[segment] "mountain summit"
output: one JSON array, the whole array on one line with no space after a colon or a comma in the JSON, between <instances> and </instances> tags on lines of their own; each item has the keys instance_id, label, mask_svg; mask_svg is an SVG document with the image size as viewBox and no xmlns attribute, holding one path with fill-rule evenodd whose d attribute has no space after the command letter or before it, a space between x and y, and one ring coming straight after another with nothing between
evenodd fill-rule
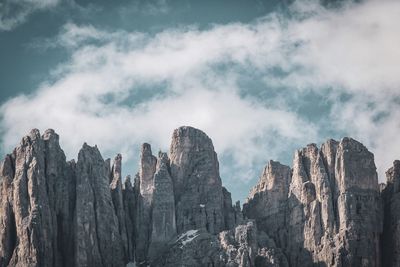
<instances>
[{"instance_id":1,"label":"mountain summit","mask_svg":"<svg viewBox=\"0 0 400 267\"><path fill-rule=\"evenodd\" d=\"M122 156L118 153L113 162L103 159L97 147L91 147L85 143L78 154L78 161L68 161L59 145L59 136L52 130L48 130L42 135L35 129L22 139L20 144L0 163L0 266L39 266L43 267L86 266L287 266L397 266L400 262L399 227L400 223L399 200L400 162L396 160L387 173L388 181L386 185L379 185L373 155L365 146L351 138L344 138L340 141L328 140L319 148L313 143L295 152L292 168L270 160L262 174L258 183L251 191L242 211L239 203L232 205L231 194L222 186L217 155L211 139L201 130L185 126L174 130L169 153L160 152L154 157L150 144L143 144L140 154L139 172L132 181L130 177L123 179L121 173Z\"/></svg>"}]
</instances>

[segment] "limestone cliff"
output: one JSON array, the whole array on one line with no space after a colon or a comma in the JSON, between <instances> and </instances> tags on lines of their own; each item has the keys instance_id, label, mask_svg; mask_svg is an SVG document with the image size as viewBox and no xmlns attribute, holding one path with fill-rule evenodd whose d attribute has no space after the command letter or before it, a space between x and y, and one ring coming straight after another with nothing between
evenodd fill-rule
<instances>
[{"instance_id":1,"label":"limestone cliff","mask_svg":"<svg viewBox=\"0 0 400 267\"><path fill-rule=\"evenodd\" d=\"M380 258L381 252L379 240L382 229L382 220L381 203L373 154L366 149L362 144L350 138L344 138L339 142L329 139L319 150L315 143L295 152L292 173L288 172L290 168L271 161L263 174L258 185L253 189L244 207L244 213L246 217L256 219L261 229L270 234L275 241L284 251L288 259L290 266L381 266ZM276 183L276 176L280 182Z\"/></svg>"},{"instance_id":2,"label":"limestone cliff","mask_svg":"<svg viewBox=\"0 0 400 267\"><path fill-rule=\"evenodd\" d=\"M340 141L328 140L319 148L313 143L295 152L292 168L275 161L269 161L256 186L252 189L241 211L240 203L232 204L231 194L222 184L217 156L211 139L201 130L184 126L173 131L169 154L160 152L154 157L150 144L142 144L138 172L132 182L130 177L122 179L122 155L118 154L113 161L102 157L97 146L92 147L85 143L79 152L77 161L67 161L59 143L59 136L52 130L48 130L42 135L35 129L22 139L20 144L0 163L0 266L133 266L301 266L400 266L400 212L400 161L395 161L393 167L387 171L387 184L379 186L373 154L362 144L350 138L344 138Z\"/></svg>"}]
</instances>

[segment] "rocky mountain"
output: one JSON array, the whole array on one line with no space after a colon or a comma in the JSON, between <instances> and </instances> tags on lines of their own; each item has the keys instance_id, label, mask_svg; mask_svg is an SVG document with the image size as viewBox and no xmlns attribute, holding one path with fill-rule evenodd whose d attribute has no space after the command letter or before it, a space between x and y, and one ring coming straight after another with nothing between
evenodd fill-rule
<instances>
[{"instance_id":1,"label":"rocky mountain","mask_svg":"<svg viewBox=\"0 0 400 267\"><path fill-rule=\"evenodd\" d=\"M344 138L339 142L330 139L319 148L314 143L295 152L292 168L273 161L268 162L257 185L252 189L242 211L239 202L233 205L230 193L222 186L217 155L211 140L203 131L190 127L180 127L174 131L169 153L160 152L154 157L150 144L143 144L140 154L139 171L133 180L129 176L123 179L121 166L122 156L118 154L113 161L103 159L97 147L91 147L85 143L79 152L77 161L67 161L59 143L59 136L52 130L48 130L42 135L35 129L0 163L0 266L173 266L341 266L400 266L400 161L395 161L394 166L387 171L387 183L379 186L373 155L360 143L350 138Z\"/></svg>"},{"instance_id":2,"label":"rocky mountain","mask_svg":"<svg viewBox=\"0 0 400 267\"><path fill-rule=\"evenodd\" d=\"M287 166L271 161L266 168L258 184L252 191L243 210L246 217L256 220L262 230L269 234L273 239L277 241L287 257L290 266L381 266L380 259L381 252L380 241L380 235L382 231L382 209L377 176L374 161L374 156L360 143L350 138L345 138L338 142L329 139L319 150L315 144L311 144L295 153L292 172Z\"/></svg>"}]
</instances>

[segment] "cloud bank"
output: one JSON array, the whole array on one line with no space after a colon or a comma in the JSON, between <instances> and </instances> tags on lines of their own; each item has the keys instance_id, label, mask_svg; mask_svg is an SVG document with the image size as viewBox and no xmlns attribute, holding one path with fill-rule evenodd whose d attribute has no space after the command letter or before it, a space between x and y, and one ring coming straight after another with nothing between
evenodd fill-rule
<instances>
[{"instance_id":1,"label":"cloud bank","mask_svg":"<svg viewBox=\"0 0 400 267\"><path fill-rule=\"evenodd\" d=\"M136 158L131 151L143 142L151 142L154 148L168 149L172 129L182 125L191 125L202 129L210 135L220 156L226 183L245 183L255 179L268 159L280 158L292 148L326 139L326 130L343 132L359 139L375 152L380 175L400 153L400 142L396 138L399 132L400 77L397 72L400 61L400 29L396 25L400 12L400 2L388 0L382 1L369 0L358 4L350 3L334 9L328 9L313 1L297 1L290 8L289 14L274 13L247 24L239 23L217 25L201 30L193 26L173 28L154 34L119 31L107 31L88 25L66 24L58 36L42 44L47 49L60 45L72 54L70 60L61 64L32 95L22 95L8 101L0 107L3 148L9 151L29 129L35 127L40 129L53 128L60 134L63 147L70 158L75 157L83 141L99 144L105 156L122 151L125 159ZM317 104L306 98L311 91L322 99L329 99L334 105L325 105L328 112L323 125L298 111L297 102L304 102L311 106ZM257 81L265 99L254 93L249 78ZM288 92L282 97L280 91Z\"/></svg>"}]
</instances>

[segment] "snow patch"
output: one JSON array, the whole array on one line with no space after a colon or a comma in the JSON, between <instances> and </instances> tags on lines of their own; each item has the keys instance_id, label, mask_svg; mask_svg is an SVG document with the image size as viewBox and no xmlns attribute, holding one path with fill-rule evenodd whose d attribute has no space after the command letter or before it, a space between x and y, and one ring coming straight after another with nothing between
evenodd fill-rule
<instances>
[{"instance_id":1,"label":"snow patch","mask_svg":"<svg viewBox=\"0 0 400 267\"><path fill-rule=\"evenodd\" d=\"M186 244L192 242L198 235L199 237L198 230L188 230L188 231L184 233L179 236L176 242L181 242L182 246L180 246L180 248L184 248L182 247L186 245Z\"/></svg>"},{"instance_id":2,"label":"snow patch","mask_svg":"<svg viewBox=\"0 0 400 267\"><path fill-rule=\"evenodd\" d=\"M206 207L205 206L205 204L200 204L199 206L202 208Z\"/></svg>"}]
</instances>

